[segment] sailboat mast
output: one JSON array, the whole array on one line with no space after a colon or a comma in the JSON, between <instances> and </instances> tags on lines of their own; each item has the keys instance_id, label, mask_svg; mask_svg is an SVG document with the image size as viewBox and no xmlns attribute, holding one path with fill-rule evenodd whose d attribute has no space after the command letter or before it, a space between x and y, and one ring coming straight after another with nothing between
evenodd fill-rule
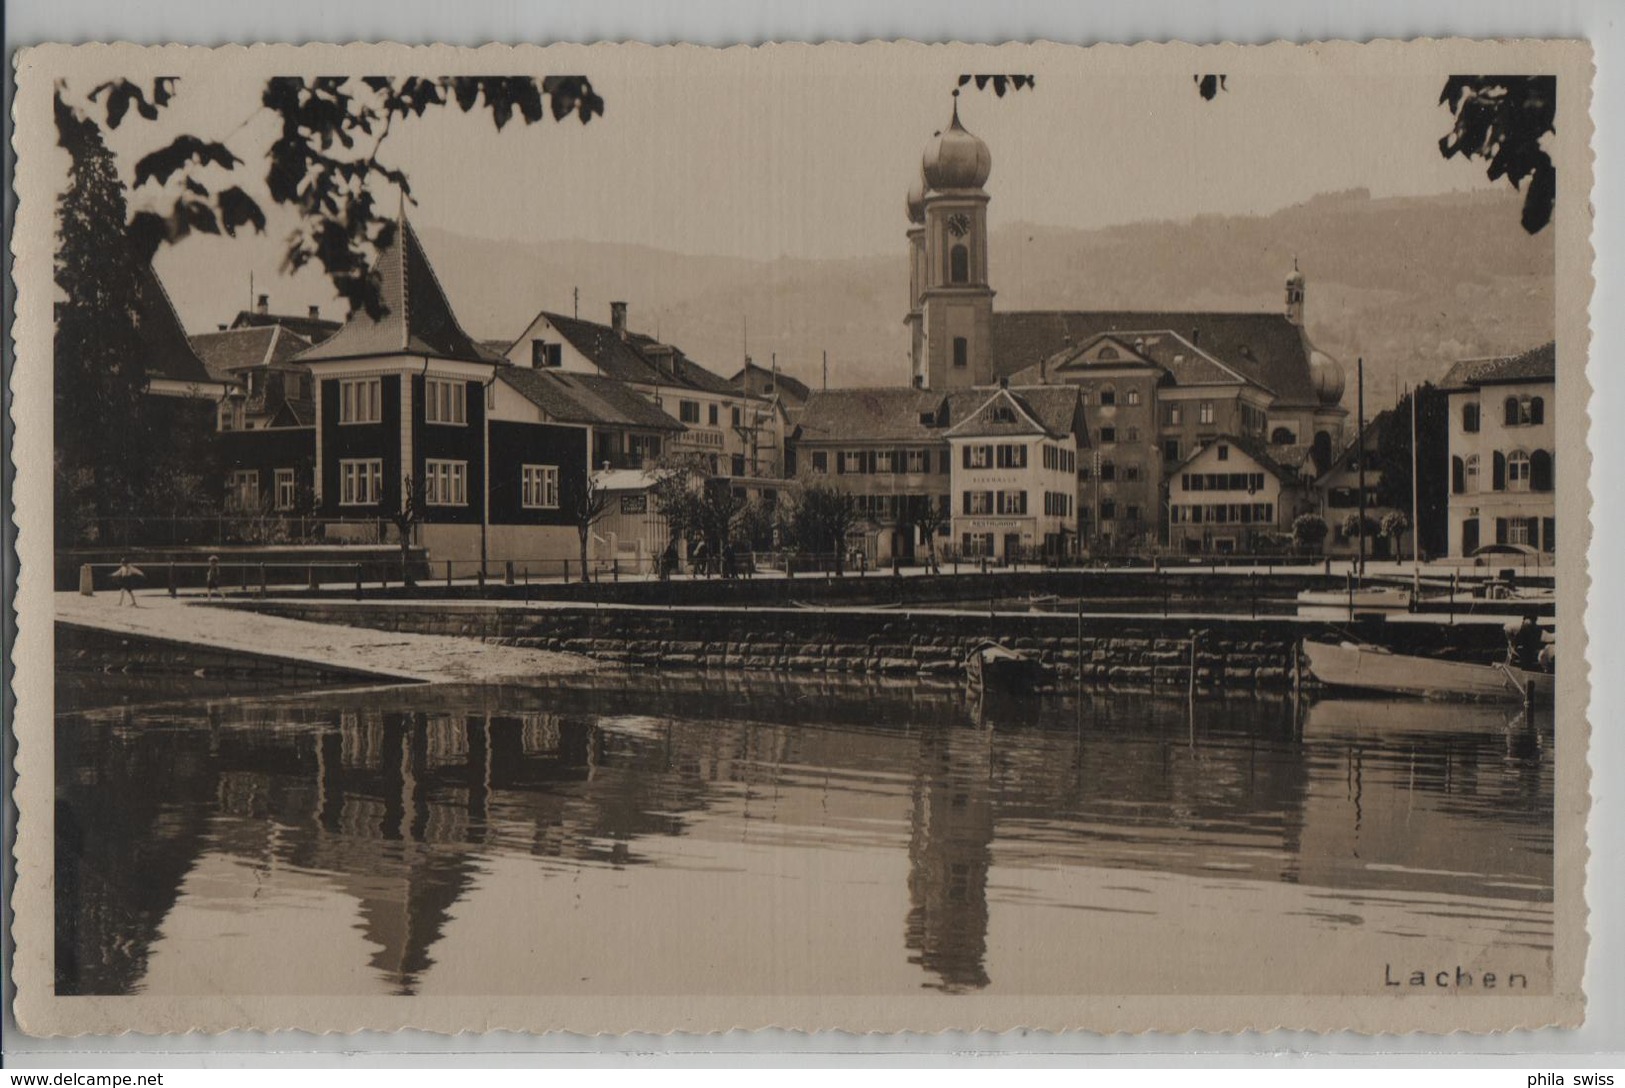
<instances>
[{"instance_id":1,"label":"sailboat mast","mask_svg":"<svg viewBox=\"0 0 1625 1088\"><path fill-rule=\"evenodd\" d=\"M1363 577L1365 566L1366 543L1365 538L1366 507L1365 474L1366 452L1364 438L1365 424L1364 409L1363 356L1357 359L1357 428L1358 502L1358 551L1356 565L1357 575Z\"/></svg>"},{"instance_id":2,"label":"sailboat mast","mask_svg":"<svg viewBox=\"0 0 1625 1088\"><path fill-rule=\"evenodd\" d=\"M1420 387L1410 390L1411 408L1411 473L1412 511L1411 528L1413 540L1413 569L1419 568L1419 492L1420 484L1418 472L1419 457L1418 444L1418 403Z\"/></svg>"}]
</instances>

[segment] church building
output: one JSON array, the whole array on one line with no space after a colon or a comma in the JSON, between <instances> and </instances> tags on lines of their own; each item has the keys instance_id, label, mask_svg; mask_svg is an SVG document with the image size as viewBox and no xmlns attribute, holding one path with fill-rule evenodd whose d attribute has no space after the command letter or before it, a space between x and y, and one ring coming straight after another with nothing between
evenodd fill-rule
<instances>
[{"instance_id":1,"label":"church building","mask_svg":"<svg viewBox=\"0 0 1625 1088\"><path fill-rule=\"evenodd\" d=\"M1090 454L1079 463L1079 527L1086 540L1131 548L1168 540L1168 475L1202 449L1227 436L1264 448L1271 463L1312 477L1327 467L1350 438L1343 366L1313 345L1304 327L1306 278L1295 266L1286 279L1283 308L1272 312L996 310L989 276L988 191L993 159L987 145L962 125L956 101L949 126L930 139L907 197L911 304L904 320L911 333L912 383L916 388L946 392L971 387L1067 384L1080 386Z\"/></svg>"}]
</instances>

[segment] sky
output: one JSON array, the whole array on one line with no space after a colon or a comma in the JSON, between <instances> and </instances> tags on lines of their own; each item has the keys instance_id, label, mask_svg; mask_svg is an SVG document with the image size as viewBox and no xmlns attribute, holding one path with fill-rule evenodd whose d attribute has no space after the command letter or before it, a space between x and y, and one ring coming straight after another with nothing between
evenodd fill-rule
<instances>
[{"instance_id":1,"label":"sky","mask_svg":"<svg viewBox=\"0 0 1625 1088\"><path fill-rule=\"evenodd\" d=\"M500 242L575 239L636 244L683 253L752 258L835 258L891 253L904 261L904 197L927 141L949 118L956 76L965 71L1031 73L1037 86L1001 97L968 87L960 100L962 122L992 150L990 226L1024 222L1077 229L1199 215L1266 213L1328 191L1367 188L1375 196L1426 194L1488 186L1482 163L1444 160L1435 147L1451 116L1436 100L1448 71L1416 52L1401 66L1388 54L1357 48L1323 56L1312 50L1266 47L1216 57L1192 47L1102 46L1092 49L874 44L716 49L630 45L605 53L574 45L519 52L496 46L433 61L437 71L585 73L608 104L605 114L584 127L573 119L495 131L488 117L446 110L394 126L381 156L410 175L417 203L409 211L415 223ZM279 71L382 71L383 54L361 63L329 51L174 52L158 57L161 69L181 74L180 94L158 124L128 122L110 137L127 173L139 155L181 131L223 140L245 160L236 182L263 193L263 152L276 134L276 118L257 104L264 77ZM329 313L343 309L326 283L313 271L292 279L278 275L281 244L292 218L274 213L265 239L189 239L159 255L160 274L176 262L205 260L219 275L174 299L193 332L212 327L247 301L249 273L285 313L317 302ZM1227 89L1208 102L1197 94L1194 78L1217 62L1225 67ZM108 74L83 59L66 78L79 94ZM143 189L131 195L134 208L152 199Z\"/></svg>"}]
</instances>

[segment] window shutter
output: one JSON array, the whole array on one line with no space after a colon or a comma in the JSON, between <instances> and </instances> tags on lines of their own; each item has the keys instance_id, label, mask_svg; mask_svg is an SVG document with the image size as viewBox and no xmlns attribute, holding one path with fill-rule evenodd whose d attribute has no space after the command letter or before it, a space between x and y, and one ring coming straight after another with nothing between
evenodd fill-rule
<instances>
[{"instance_id":1,"label":"window shutter","mask_svg":"<svg viewBox=\"0 0 1625 1088\"><path fill-rule=\"evenodd\" d=\"M1530 424L1537 425L1544 423L1544 401L1542 397L1537 396L1532 399L1530 407Z\"/></svg>"},{"instance_id":2,"label":"window shutter","mask_svg":"<svg viewBox=\"0 0 1625 1088\"><path fill-rule=\"evenodd\" d=\"M835 462L835 468L836 474L844 474L845 470L845 451L831 451Z\"/></svg>"},{"instance_id":3,"label":"window shutter","mask_svg":"<svg viewBox=\"0 0 1625 1088\"><path fill-rule=\"evenodd\" d=\"M1553 488L1553 462L1550 452L1538 448L1530 456L1530 489L1538 492L1550 492Z\"/></svg>"},{"instance_id":4,"label":"window shutter","mask_svg":"<svg viewBox=\"0 0 1625 1088\"><path fill-rule=\"evenodd\" d=\"M1536 545L1539 539L1540 517L1528 517L1525 519L1526 533L1526 541L1531 545Z\"/></svg>"},{"instance_id":5,"label":"window shutter","mask_svg":"<svg viewBox=\"0 0 1625 1088\"><path fill-rule=\"evenodd\" d=\"M1500 491L1505 489L1506 466L1506 459L1502 452L1496 450L1493 455L1492 470L1492 490Z\"/></svg>"},{"instance_id":6,"label":"window shutter","mask_svg":"<svg viewBox=\"0 0 1625 1088\"><path fill-rule=\"evenodd\" d=\"M962 454L963 468L968 469L971 467L971 447L968 445L962 448Z\"/></svg>"},{"instance_id":7,"label":"window shutter","mask_svg":"<svg viewBox=\"0 0 1625 1088\"><path fill-rule=\"evenodd\" d=\"M1462 494L1465 489L1465 468L1463 459L1456 455L1452 460L1452 490L1454 494Z\"/></svg>"},{"instance_id":8,"label":"window shutter","mask_svg":"<svg viewBox=\"0 0 1625 1088\"><path fill-rule=\"evenodd\" d=\"M1504 404L1504 424L1509 427L1519 425L1520 421L1520 411L1518 399L1514 397L1507 397Z\"/></svg>"},{"instance_id":9,"label":"window shutter","mask_svg":"<svg viewBox=\"0 0 1625 1088\"><path fill-rule=\"evenodd\" d=\"M1496 518L1496 544L1506 544L1508 541L1508 520L1505 518Z\"/></svg>"}]
</instances>

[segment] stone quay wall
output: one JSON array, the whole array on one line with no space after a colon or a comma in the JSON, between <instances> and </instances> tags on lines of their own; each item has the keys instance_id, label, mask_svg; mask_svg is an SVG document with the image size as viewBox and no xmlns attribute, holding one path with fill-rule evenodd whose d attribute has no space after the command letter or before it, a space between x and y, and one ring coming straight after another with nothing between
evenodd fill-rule
<instances>
[{"instance_id":1,"label":"stone quay wall","mask_svg":"<svg viewBox=\"0 0 1625 1088\"><path fill-rule=\"evenodd\" d=\"M559 606L535 609L459 603L428 606L386 602L354 604L314 601L270 601L231 606L292 618L404 632L440 634L582 655L631 667L730 669L895 675L960 676L968 651L989 637L1017 649L1037 653L1059 678L1100 683L1146 685L1189 682L1194 639L1196 680L1199 685L1271 688L1292 686L1296 651L1300 639L1344 640L1352 636L1415 654L1442 652L1488 661L1504 651L1504 635L1499 623L1332 623L1283 618L1084 616L1047 614L776 609L606 608Z\"/></svg>"}]
</instances>

